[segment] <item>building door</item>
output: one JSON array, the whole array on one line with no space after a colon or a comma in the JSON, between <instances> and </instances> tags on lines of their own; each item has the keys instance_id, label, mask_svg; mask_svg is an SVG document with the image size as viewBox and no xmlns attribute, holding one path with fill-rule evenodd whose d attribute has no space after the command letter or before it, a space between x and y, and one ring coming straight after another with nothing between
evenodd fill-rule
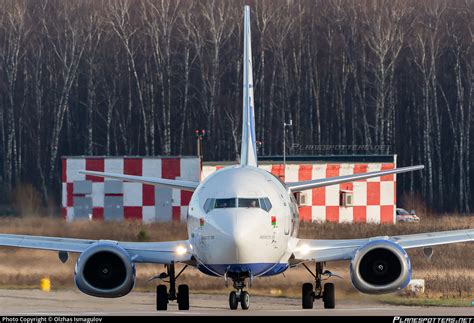
<instances>
[{"instance_id":1,"label":"building door","mask_svg":"<svg viewBox=\"0 0 474 323\"><path fill-rule=\"evenodd\" d=\"M155 207L156 221L163 222L171 222L172 218L172 189L167 188L155 187Z\"/></svg>"}]
</instances>

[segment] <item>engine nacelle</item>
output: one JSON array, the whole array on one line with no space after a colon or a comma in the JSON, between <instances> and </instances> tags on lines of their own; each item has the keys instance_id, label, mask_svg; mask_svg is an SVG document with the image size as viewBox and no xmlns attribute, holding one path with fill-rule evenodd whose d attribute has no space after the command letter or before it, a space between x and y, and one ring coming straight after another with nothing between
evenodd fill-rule
<instances>
[{"instance_id":1,"label":"engine nacelle","mask_svg":"<svg viewBox=\"0 0 474 323\"><path fill-rule=\"evenodd\" d=\"M135 281L135 266L126 250L112 242L105 242L101 241L93 244L80 255L75 266L75 282L78 288L84 293L92 296L108 298L114 298L127 295L133 288Z\"/></svg>"},{"instance_id":2,"label":"engine nacelle","mask_svg":"<svg viewBox=\"0 0 474 323\"><path fill-rule=\"evenodd\" d=\"M371 294L377 294L390 293L405 288L411 280L411 265L410 260L406 252L401 246L394 242L382 239L368 242L357 250L350 264L350 273L353 286L358 290L364 293Z\"/></svg>"}]
</instances>

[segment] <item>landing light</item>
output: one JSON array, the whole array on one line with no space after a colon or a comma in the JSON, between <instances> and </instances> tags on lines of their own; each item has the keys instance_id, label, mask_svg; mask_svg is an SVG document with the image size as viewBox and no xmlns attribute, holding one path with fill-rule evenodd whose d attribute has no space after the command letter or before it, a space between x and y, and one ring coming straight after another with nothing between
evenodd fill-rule
<instances>
[{"instance_id":1,"label":"landing light","mask_svg":"<svg viewBox=\"0 0 474 323\"><path fill-rule=\"evenodd\" d=\"M309 246L305 244L306 245L302 245L299 250L302 254L306 254L309 253L310 249L310 247Z\"/></svg>"},{"instance_id":2,"label":"landing light","mask_svg":"<svg viewBox=\"0 0 474 323\"><path fill-rule=\"evenodd\" d=\"M184 255L187 251L187 249L186 248L182 246L178 246L176 250L176 254L179 255Z\"/></svg>"}]
</instances>

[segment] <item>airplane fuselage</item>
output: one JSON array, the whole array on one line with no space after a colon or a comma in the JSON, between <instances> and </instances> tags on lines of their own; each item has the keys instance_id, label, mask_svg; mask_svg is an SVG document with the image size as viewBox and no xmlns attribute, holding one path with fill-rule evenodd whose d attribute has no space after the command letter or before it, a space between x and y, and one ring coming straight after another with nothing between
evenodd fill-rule
<instances>
[{"instance_id":1,"label":"airplane fuselage","mask_svg":"<svg viewBox=\"0 0 474 323\"><path fill-rule=\"evenodd\" d=\"M291 255L289 246L293 238L297 236L299 226L297 205L295 199L288 191L283 183L271 173L253 166L235 166L222 168L205 179L194 192L189 205L187 222L189 238L192 248L192 252L197 261L199 269L204 273L216 276L234 276L238 275L250 277L267 276L279 274L288 268L288 260Z\"/></svg>"}]
</instances>

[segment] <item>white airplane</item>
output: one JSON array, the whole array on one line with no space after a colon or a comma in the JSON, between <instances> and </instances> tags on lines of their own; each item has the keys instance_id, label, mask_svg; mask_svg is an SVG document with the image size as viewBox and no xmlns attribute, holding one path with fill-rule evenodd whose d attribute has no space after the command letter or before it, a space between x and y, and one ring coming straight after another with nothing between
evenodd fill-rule
<instances>
[{"instance_id":1,"label":"white airplane","mask_svg":"<svg viewBox=\"0 0 474 323\"><path fill-rule=\"evenodd\" d=\"M395 174L422 169L421 165L382 171L297 182L285 183L267 171L257 168L250 32L250 10L247 5L244 10L244 32L243 129L240 165L226 167L212 174L201 183L186 181L88 171L80 171L85 174L120 180L150 184L194 192L189 207L187 220L188 240L163 242L123 242L103 240L87 240L52 237L0 234L0 246L6 246L52 250L59 252L59 257L63 262L67 261L68 253L79 253L74 274L77 287L88 295L111 298L124 296L132 290L135 280L135 263L165 264L166 271L153 278L169 280L169 289L163 284L156 286L156 310L166 310L170 300L177 300L179 310L189 310L189 289L187 285L179 285L176 291L176 281L187 266L195 267L205 274L222 278L225 285L230 278L236 291L231 292L229 298L230 309L236 310L240 302L242 309L248 309L250 305L249 293L244 290L247 279L250 286L255 278L280 274L290 268L301 265L311 272L316 284L308 283L302 284L302 308L312 308L315 299L322 299L326 308L335 308L335 292L333 283L322 283L324 276L334 276L328 271L323 271L326 262L341 260L350 260L350 277L355 288L362 292L371 294L390 293L406 287L411 277L411 264L405 249L470 241L474 240L474 229L406 235L343 240L298 239L299 220L298 209L293 193L320 187L391 174ZM177 275L175 271L176 263L186 265ZM314 274L305 264L315 262Z\"/></svg>"}]
</instances>

